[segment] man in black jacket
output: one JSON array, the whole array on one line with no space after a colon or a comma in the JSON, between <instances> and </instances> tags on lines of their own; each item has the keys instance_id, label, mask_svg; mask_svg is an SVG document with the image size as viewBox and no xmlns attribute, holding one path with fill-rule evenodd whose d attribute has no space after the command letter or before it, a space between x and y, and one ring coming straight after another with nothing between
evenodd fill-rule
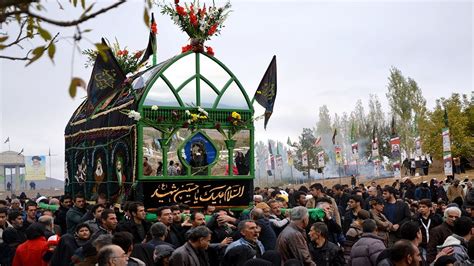
<instances>
[{"instance_id":1,"label":"man in black jacket","mask_svg":"<svg viewBox=\"0 0 474 266\"><path fill-rule=\"evenodd\" d=\"M346 212L344 216L343 226L342 227L344 235L348 230L353 221L357 218L357 214L362 208L363 200L362 196L356 195L351 195L349 199L348 204L349 208Z\"/></svg>"},{"instance_id":2,"label":"man in black jacket","mask_svg":"<svg viewBox=\"0 0 474 266\"><path fill-rule=\"evenodd\" d=\"M332 189L334 196L334 200L335 200L338 207L338 210L341 216L343 216L347 207L350 195L349 194L344 192L341 184L335 184L332 188Z\"/></svg>"},{"instance_id":3,"label":"man in black jacket","mask_svg":"<svg viewBox=\"0 0 474 266\"><path fill-rule=\"evenodd\" d=\"M174 226L173 225L173 221L172 212L169 206L162 206L157 209L157 213L158 221L163 223L163 224L167 226L168 230L168 233L166 237L165 241L171 244L176 247L180 247L184 242L184 237L182 232L178 230L179 229Z\"/></svg>"},{"instance_id":4,"label":"man in black jacket","mask_svg":"<svg viewBox=\"0 0 474 266\"><path fill-rule=\"evenodd\" d=\"M328 240L328 228L325 224L321 222L317 222L312 225L309 234L311 240L309 244L309 250L313 261L319 266L326 266L333 265L337 266L342 265L346 265L344 258L343 253L340 247L333 243Z\"/></svg>"},{"instance_id":5,"label":"man in black jacket","mask_svg":"<svg viewBox=\"0 0 474 266\"><path fill-rule=\"evenodd\" d=\"M277 238L275 232L271 226L270 221L266 218L265 218L263 210L259 208L255 208L250 212L251 219L255 221L255 222L261 229L258 240L259 239L262 243L266 251L269 250L275 250L275 246Z\"/></svg>"},{"instance_id":6,"label":"man in black jacket","mask_svg":"<svg viewBox=\"0 0 474 266\"><path fill-rule=\"evenodd\" d=\"M448 236L450 236L452 233L454 221L461 217L461 210L456 207L450 207L445 210L444 215L444 221L442 224L435 227L430 231L430 238L428 242L427 249L427 260L430 264L435 259L437 252L437 246L442 245Z\"/></svg>"},{"instance_id":7,"label":"man in black jacket","mask_svg":"<svg viewBox=\"0 0 474 266\"><path fill-rule=\"evenodd\" d=\"M427 247L428 241L430 237L430 233L431 229L443 223L442 217L437 214L431 212L432 204L431 199L423 199L419 201L418 214L414 219L418 223L421 230L422 236L422 240L419 246L422 252L422 254L426 259Z\"/></svg>"},{"instance_id":8,"label":"man in black jacket","mask_svg":"<svg viewBox=\"0 0 474 266\"><path fill-rule=\"evenodd\" d=\"M383 197L385 201L383 213L387 218L393 225L392 230L389 235L389 247L393 245L396 241L400 239L400 234L398 230L402 224L410 220L411 218L409 207L405 202L401 200L397 200L395 196L396 194L396 189L392 187L388 186L383 189Z\"/></svg>"},{"instance_id":9,"label":"man in black jacket","mask_svg":"<svg viewBox=\"0 0 474 266\"><path fill-rule=\"evenodd\" d=\"M82 221L82 218L87 211L86 207L85 206L86 202L85 201L85 197L81 194L76 194L74 197L74 206L67 211L66 217L67 233L74 234L76 226Z\"/></svg>"},{"instance_id":10,"label":"man in black jacket","mask_svg":"<svg viewBox=\"0 0 474 266\"><path fill-rule=\"evenodd\" d=\"M324 224L327 226L328 233L326 239L331 242L336 244L339 243L342 245L344 237L342 233L342 228L335 221L333 213L331 200L323 198L317 201L316 207L321 209L325 211L325 216L323 219Z\"/></svg>"},{"instance_id":11,"label":"man in black jacket","mask_svg":"<svg viewBox=\"0 0 474 266\"><path fill-rule=\"evenodd\" d=\"M56 211L55 215L55 219L54 223L60 226L61 228L61 233L64 234L67 232L66 217L66 215L68 211L72 204L72 199L70 195L64 195L60 197L60 206L58 210Z\"/></svg>"},{"instance_id":12,"label":"man in black jacket","mask_svg":"<svg viewBox=\"0 0 474 266\"><path fill-rule=\"evenodd\" d=\"M143 203L139 202L133 202L129 207L129 212L131 216L131 220L126 220L118 226L118 231L125 231L130 232L133 236L133 244L141 243L144 239L151 226L151 224L145 220L146 212Z\"/></svg>"}]
</instances>

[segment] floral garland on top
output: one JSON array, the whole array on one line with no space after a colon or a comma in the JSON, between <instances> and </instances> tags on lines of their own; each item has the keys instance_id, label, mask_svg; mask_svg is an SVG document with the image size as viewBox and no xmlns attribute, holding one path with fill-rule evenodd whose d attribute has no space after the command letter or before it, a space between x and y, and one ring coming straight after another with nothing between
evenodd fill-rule
<instances>
[{"instance_id":1,"label":"floral garland on top","mask_svg":"<svg viewBox=\"0 0 474 266\"><path fill-rule=\"evenodd\" d=\"M191 44L182 47L182 53L192 50L198 52L204 52L203 42L210 39L212 35L219 35L220 31L224 26L224 22L227 18L229 14L231 6L230 2L226 3L224 7L217 8L213 3L213 7L206 8L205 3L203 7L201 7L198 1L194 0L189 6L185 2L184 7L179 5L179 0L175 0L174 7L172 4L168 5L163 5L162 8L161 13L170 16L176 25L180 27L182 31L187 33L191 40ZM206 52L213 57L214 53L212 47L206 45Z\"/></svg>"},{"instance_id":2,"label":"floral garland on top","mask_svg":"<svg viewBox=\"0 0 474 266\"><path fill-rule=\"evenodd\" d=\"M117 39L113 45L112 45L111 49L116 58L117 62L125 74L134 73L141 67L140 60L145 50L139 50L132 53L125 46L122 50L120 46ZM86 49L81 52L88 57L84 67L93 67L97 57L99 53L99 51L91 49Z\"/></svg>"},{"instance_id":3,"label":"floral garland on top","mask_svg":"<svg viewBox=\"0 0 474 266\"><path fill-rule=\"evenodd\" d=\"M214 123L214 128L228 140L233 139L233 136L243 129L248 127L253 121L257 121L263 118L264 115L253 117L244 121L238 112L234 111L227 117L227 121L231 124L226 134L220 123L211 118L206 110L199 106L190 106L194 110L186 110L183 118L176 110L171 112L171 117L167 119L159 116L155 121L147 118L143 118L139 112L132 110L123 110L120 112L137 121L141 121L144 123L157 129L163 133L169 138L180 128L186 128L192 131L198 129L202 125L209 122ZM150 109L155 111L159 109L159 106L153 105ZM174 124L171 126L164 126L162 122L167 122L164 124ZM179 123L181 122L184 117L184 123Z\"/></svg>"}]
</instances>

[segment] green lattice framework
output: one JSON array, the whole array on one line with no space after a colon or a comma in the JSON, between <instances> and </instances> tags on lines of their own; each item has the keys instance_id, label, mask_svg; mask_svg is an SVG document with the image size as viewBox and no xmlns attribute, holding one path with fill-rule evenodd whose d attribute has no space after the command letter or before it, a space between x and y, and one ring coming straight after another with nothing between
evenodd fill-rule
<instances>
[{"instance_id":1,"label":"green lattice framework","mask_svg":"<svg viewBox=\"0 0 474 266\"><path fill-rule=\"evenodd\" d=\"M137 111L146 119L156 121L160 116L164 120L159 123L159 127L180 127L187 120L184 115L186 110L195 111L197 106L201 106L201 99L202 93L201 88L204 81L217 95L211 108L203 107L208 113L210 119L198 124L198 129L214 129L217 121L223 130L230 130L232 126L228 119L232 112L237 111L241 116L242 121L251 121L254 111L251 101L242 85L232 72L221 62L214 57L208 55L203 53L197 53L190 51L173 58L156 66L155 72L146 85L144 94L139 103ZM159 106L158 110L152 110L152 106L145 104L148 94L153 87L152 86L161 79L166 84L178 103L178 106ZM186 56L195 56L195 73L191 76L182 81L180 85L175 87L165 75L167 69ZM229 75L229 79L224 86L220 87L201 74L201 60L202 56L208 58L218 65ZM219 108L219 103L232 83L236 84L245 99L246 104L246 108L242 109ZM247 176L238 176L239 179L252 179L254 176L254 129L253 121L242 127L242 130L249 130L250 136L250 174ZM196 96L196 102L194 106L187 105L180 96L180 92L191 82L195 82ZM138 122L137 165L143 165L143 127L151 126L141 120ZM163 151L163 155L164 171L163 176L143 176L143 171L142 167L138 167L138 177L142 180L166 180L170 179L166 172L167 152ZM189 174L185 176L173 176L172 179L203 179L216 178L216 176L190 176ZM233 148L229 148L229 153L228 162L229 166L233 166ZM229 176L217 176L218 178L229 179L234 179L236 178L230 170ZM172 120L172 113L175 112L179 115L180 119L176 120Z\"/></svg>"}]
</instances>

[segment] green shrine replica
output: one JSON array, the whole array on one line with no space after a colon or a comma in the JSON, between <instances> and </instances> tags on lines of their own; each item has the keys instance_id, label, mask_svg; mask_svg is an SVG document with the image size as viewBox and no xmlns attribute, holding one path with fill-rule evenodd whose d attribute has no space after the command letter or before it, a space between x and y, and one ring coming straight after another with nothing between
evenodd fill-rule
<instances>
[{"instance_id":1,"label":"green shrine replica","mask_svg":"<svg viewBox=\"0 0 474 266\"><path fill-rule=\"evenodd\" d=\"M105 53L111 61L97 55L88 89L88 97L74 113L65 130L66 154L65 167L65 192L74 195L82 192L88 200L101 196L117 204L129 200L143 201L147 208L183 203L196 208L211 205L220 207L241 209L247 207L252 200L254 172L254 112L252 101L235 75L220 61L214 57L210 47L204 52L204 41L221 27L210 28L205 32L212 34L199 39L192 38L191 45L183 47L183 53L126 78L112 50L107 47ZM162 13L174 12L189 22L193 7L180 7L177 3L176 8L167 5ZM153 33L154 22L153 18L149 46L144 55L150 57L156 44ZM220 9L220 17L226 14Z\"/></svg>"}]
</instances>

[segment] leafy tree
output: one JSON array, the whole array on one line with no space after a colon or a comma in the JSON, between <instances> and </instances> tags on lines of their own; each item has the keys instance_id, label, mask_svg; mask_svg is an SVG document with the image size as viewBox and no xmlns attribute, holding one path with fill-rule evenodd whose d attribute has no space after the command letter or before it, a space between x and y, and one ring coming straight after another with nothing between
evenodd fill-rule
<instances>
[{"instance_id":1,"label":"leafy tree","mask_svg":"<svg viewBox=\"0 0 474 266\"><path fill-rule=\"evenodd\" d=\"M299 138L299 141L296 146L296 159L294 165L296 169L302 172L306 172L307 175L310 179L310 170L316 170L318 165L317 158L317 153L323 150L320 146L316 147L314 144L316 138L312 129L307 128L303 128L303 131ZM307 152L308 166L303 166L302 156L304 152Z\"/></svg>"},{"instance_id":2,"label":"leafy tree","mask_svg":"<svg viewBox=\"0 0 474 266\"><path fill-rule=\"evenodd\" d=\"M332 130L331 125L331 119L329 110L327 106L325 105L324 105L319 108L319 118L316 124L316 129L315 131L317 136L323 136L331 134Z\"/></svg>"},{"instance_id":3,"label":"leafy tree","mask_svg":"<svg viewBox=\"0 0 474 266\"><path fill-rule=\"evenodd\" d=\"M392 113L396 116L396 131L401 139L401 147L410 153L414 147L414 140L415 134L413 130L414 118L414 114L417 113L417 119L423 120L424 118L426 107L426 101L422 95L422 91L414 80L410 78L406 78L402 75L401 71L394 67L392 67L390 72L387 96ZM414 121L417 123L420 121Z\"/></svg>"},{"instance_id":4,"label":"leafy tree","mask_svg":"<svg viewBox=\"0 0 474 266\"><path fill-rule=\"evenodd\" d=\"M461 95L457 93L453 93L450 98L446 99L445 98L437 99L435 108L432 112L428 112L429 118L425 126L421 128L423 135L423 146L433 157L438 159L442 158L442 138L441 134L442 130L445 126L444 119L444 110L446 109L448 115L451 144L451 151L453 156L462 156L471 157L474 152L474 140L473 131L469 129L473 120L472 109L473 103L471 95L471 100L467 100L467 95Z\"/></svg>"}]
</instances>

